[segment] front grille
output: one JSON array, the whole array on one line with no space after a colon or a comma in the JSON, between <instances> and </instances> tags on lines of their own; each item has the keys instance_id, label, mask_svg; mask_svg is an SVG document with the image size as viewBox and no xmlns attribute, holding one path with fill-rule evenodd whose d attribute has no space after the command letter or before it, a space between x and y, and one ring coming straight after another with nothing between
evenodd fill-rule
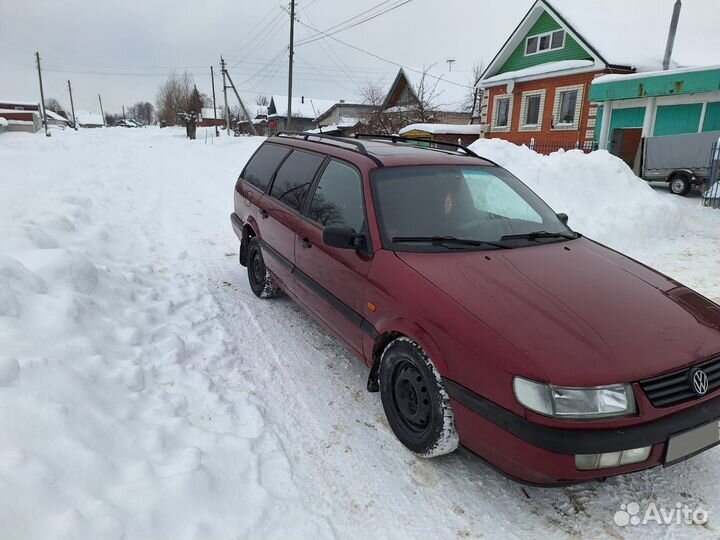
<instances>
[{"instance_id":1,"label":"front grille","mask_svg":"<svg viewBox=\"0 0 720 540\"><path fill-rule=\"evenodd\" d=\"M708 378L708 389L705 395L709 394L720 387L720 356L702 363L671 373L640 381L641 386L654 407L667 407L702 397L694 391L690 377L690 370L699 369L704 371Z\"/></svg>"}]
</instances>

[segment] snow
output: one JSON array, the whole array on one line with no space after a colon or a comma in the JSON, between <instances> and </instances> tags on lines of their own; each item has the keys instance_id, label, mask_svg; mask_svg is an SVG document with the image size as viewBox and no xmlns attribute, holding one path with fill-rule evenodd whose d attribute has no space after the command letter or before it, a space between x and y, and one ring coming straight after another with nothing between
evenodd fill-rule
<instances>
[{"instance_id":1,"label":"snow","mask_svg":"<svg viewBox=\"0 0 720 540\"><path fill-rule=\"evenodd\" d=\"M0 117L0 126L6 127L10 124L8 124L8 120L3 117Z\"/></svg>"},{"instance_id":2,"label":"snow","mask_svg":"<svg viewBox=\"0 0 720 540\"><path fill-rule=\"evenodd\" d=\"M600 242L621 250L631 249L650 240L659 241L686 227L685 214L670 200L657 194L646 182L636 177L623 161L604 150L586 154L579 150L561 151L545 156L537 153L524 146L518 146L499 139L480 139L469 147L482 157L486 157L511 171L542 197L555 211L567 213L570 217L570 226ZM632 229L632 235L625 234Z\"/></svg>"},{"instance_id":3,"label":"snow","mask_svg":"<svg viewBox=\"0 0 720 540\"><path fill-rule=\"evenodd\" d=\"M39 101L21 101L10 99L0 99L0 105L8 105L24 107L35 107L36 111L39 106Z\"/></svg>"},{"instance_id":4,"label":"snow","mask_svg":"<svg viewBox=\"0 0 720 540\"><path fill-rule=\"evenodd\" d=\"M598 84L614 82L621 80L629 80L649 78L663 76L671 76L703 71L720 70L720 65L714 65L712 66L706 66L682 68L644 72L628 74L609 74L598 77L593 80L591 84Z\"/></svg>"},{"instance_id":5,"label":"snow","mask_svg":"<svg viewBox=\"0 0 720 540\"><path fill-rule=\"evenodd\" d=\"M212 107L208 108L201 108L201 118L208 119L215 119L215 114L217 114L217 119L223 119L223 113L221 109L214 109Z\"/></svg>"},{"instance_id":6,"label":"snow","mask_svg":"<svg viewBox=\"0 0 720 540\"><path fill-rule=\"evenodd\" d=\"M182 129L150 127L142 130L65 130L46 136L8 133L0 137L0 228L0 513L3 537L28 539L79 538L389 538L559 538L617 536L649 538L715 536L714 516L720 515L720 448L677 465L581 486L548 490L522 486L505 478L464 449L435 460L419 459L401 447L385 421L378 394L366 393L367 370L286 296L267 302L255 298L237 261L237 242L229 223L234 183L246 160L263 140L252 136L186 140ZM700 207L698 198L681 199L632 179L624 165L602 151L589 156L573 151L542 157L498 141L481 141L472 148L504 163L536 189L581 232L622 249L717 300L720 292L715 270L720 262L720 211ZM711 528L685 526L617 528L611 516L630 501L675 507L676 501L709 510Z\"/></svg>"},{"instance_id":7,"label":"snow","mask_svg":"<svg viewBox=\"0 0 720 540\"><path fill-rule=\"evenodd\" d=\"M292 98L292 113L293 117L307 118L314 119L318 117L341 100L332 100L311 98L306 96L298 96ZM271 104L274 104L276 113L269 116L274 116L287 117L287 112L288 96L274 95L271 98Z\"/></svg>"},{"instance_id":8,"label":"snow","mask_svg":"<svg viewBox=\"0 0 720 540\"><path fill-rule=\"evenodd\" d=\"M611 64L632 66L643 71L662 69L662 64L668 31L673 10L674 0L583 0L550 0L550 4ZM716 0L692 0L683 3L679 21L672 59L672 66L693 66L717 64L720 47L720 11Z\"/></svg>"},{"instance_id":9,"label":"snow","mask_svg":"<svg viewBox=\"0 0 720 540\"><path fill-rule=\"evenodd\" d=\"M52 119L67 123L68 121L66 118L48 109L46 112L47 116Z\"/></svg>"},{"instance_id":10,"label":"snow","mask_svg":"<svg viewBox=\"0 0 720 540\"><path fill-rule=\"evenodd\" d=\"M495 83L513 80L522 79L526 77L532 77L543 74L575 69L580 69L590 67L594 65L593 60L564 60L541 64L518 70L505 72L482 80L481 86L489 86Z\"/></svg>"},{"instance_id":11,"label":"snow","mask_svg":"<svg viewBox=\"0 0 720 540\"><path fill-rule=\"evenodd\" d=\"M415 124L411 124L401 129L398 133L401 135L414 130L422 131L433 134L475 134L479 135L482 131L482 126L478 124L434 124L419 123Z\"/></svg>"}]
</instances>

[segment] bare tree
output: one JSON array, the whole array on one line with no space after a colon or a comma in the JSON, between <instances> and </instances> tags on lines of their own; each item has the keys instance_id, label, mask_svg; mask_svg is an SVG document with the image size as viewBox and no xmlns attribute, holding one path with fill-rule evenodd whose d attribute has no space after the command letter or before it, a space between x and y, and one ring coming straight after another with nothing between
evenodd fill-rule
<instances>
[{"instance_id":1,"label":"bare tree","mask_svg":"<svg viewBox=\"0 0 720 540\"><path fill-rule=\"evenodd\" d=\"M47 110L51 111L66 117L66 114L63 107L56 98L50 98L46 99L44 105Z\"/></svg>"},{"instance_id":2,"label":"bare tree","mask_svg":"<svg viewBox=\"0 0 720 540\"><path fill-rule=\"evenodd\" d=\"M147 102L138 102L129 108L128 113L128 117L144 125L149 125L155 122L155 109L151 103Z\"/></svg>"},{"instance_id":3,"label":"bare tree","mask_svg":"<svg viewBox=\"0 0 720 540\"><path fill-rule=\"evenodd\" d=\"M435 120L439 96L438 91L438 86L440 78L429 75L429 71L433 66L424 68L419 82L414 87L415 99L411 99L408 105L408 111L411 122L424 123L429 123Z\"/></svg>"},{"instance_id":4,"label":"bare tree","mask_svg":"<svg viewBox=\"0 0 720 540\"><path fill-rule=\"evenodd\" d=\"M256 105L263 107L265 107L269 106L270 101L267 95L259 95L257 96L256 97Z\"/></svg>"},{"instance_id":5,"label":"bare tree","mask_svg":"<svg viewBox=\"0 0 720 540\"><path fill-rule=\"evenodd\" d=\"M471 88L464 100L462 104L463 111L471 113L471 123L480 117L480 111L482 104L482 89L478 88L477 85L484 70L484 63L480 62L473 66L473 73L471 81L469 81Z\"/></svg>"},{"instance_id":6,"label":"bare tree","mask_svg":"<svg viewBox=\"0 0 720 540\"><path fill-rule=\"evenodd\" d=\"M364 103L372 106L371 111L364 116L363 121L368 127L371 132L378 132L386 134L393 134L392 125L388 117L384 114L383 107L385 99L385 91L381 83L369 79L357 90L363 99Z\"/></svg>"},{"instance_id":7,"label":"bare tree","mask_svg":"<svg viewBox=\"0 0 720 540\"><path fill-rule=\"evenodd\" d=\"M158 91L157 101L158 117L161 123L165 125L176 125L179 121L178 113L189 113L191 97L194 88L194 84L192 75L186 71L181 74L174 72L171 73L165 83L162 84Z\"/></svg>"}]
</instances>

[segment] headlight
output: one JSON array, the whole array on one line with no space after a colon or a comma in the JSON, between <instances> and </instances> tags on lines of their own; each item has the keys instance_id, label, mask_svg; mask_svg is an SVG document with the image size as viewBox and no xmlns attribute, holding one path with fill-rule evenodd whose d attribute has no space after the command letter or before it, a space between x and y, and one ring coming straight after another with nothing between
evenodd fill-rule
<instances>
[{"instance_id":1,"label":"headlight","mask_svg":"<svg viewBox=\"0 0 720 540\"><path fill-rule=\"evenodd\" d=\"M631 386L627 384L620 384L597 387L579 388L560 387L536 382L519 377L515 377L513 384L514 391L517 401L528 409L547 416L562 418L576 418L583 419L608 417L626 415L635 413L636 406Z\"/></svg>"}]
</instances>

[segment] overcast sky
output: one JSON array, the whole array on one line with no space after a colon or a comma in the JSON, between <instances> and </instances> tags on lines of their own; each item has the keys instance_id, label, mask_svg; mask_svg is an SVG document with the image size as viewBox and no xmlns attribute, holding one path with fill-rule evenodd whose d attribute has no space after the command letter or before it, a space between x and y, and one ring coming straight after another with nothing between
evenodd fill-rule
<instances>
[{"instance_id":1,"label":"overcast sky","mask_svg":"<svg viewBox=\"0 0 720 540\"><path fill-rule=\"evenodd\" d=\"M102 94L105 112L118 113L122 107L144 99L155 103L157 88L171 70L192 72L200 91L211 94L209 65L216 66L216 91L220 101L221 87L218 71L220 53L228 60L230 73L236 85L248 93L287 94L287 46L289 39L289 16L281 10L289 4L268 0L215 0L208 2L173 0L0 0L0 98L40 100L34 57L35 50L40 51L46 97L55 97L69 109L67 79L72 81L76 110L99 111L97 93ZM338 39L392 61L418 69L437 62L436 70L447 69L446 59L455 58L452 70L466 72L470 81L473 64L490 60L528 9L533 0L413 0L388 13L334 36ZM399 68L327 38L296 47L294 94L333 99L357 97L357 88L368 79L390 81ZM296 44L316 33L301 23L324 30L380 4L382 0L297 0ZM398 2L390 1L382 7L390 7Z\"/></svg>"}]
</instances>

